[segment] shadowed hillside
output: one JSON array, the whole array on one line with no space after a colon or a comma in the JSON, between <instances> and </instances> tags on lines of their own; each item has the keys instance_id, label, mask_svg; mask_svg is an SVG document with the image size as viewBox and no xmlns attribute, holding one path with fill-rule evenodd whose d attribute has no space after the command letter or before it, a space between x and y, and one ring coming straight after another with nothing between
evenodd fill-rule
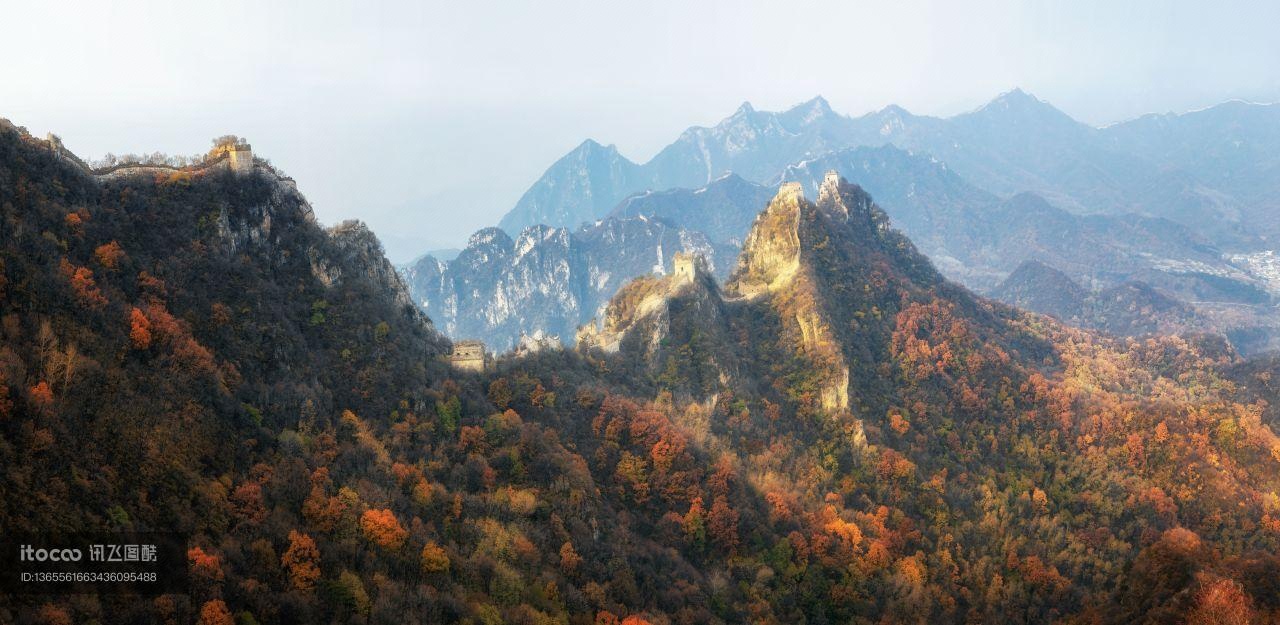
<instances>
[{"instance_id":1,"label":"shadowed hillside","mask_svg":"<svg viewBox=\"0 0 1280 625\"><path fill-rule=\"evenodd\" d=\"M961 622L1203 622L1204 614L1276 619L1280 441L1266 422L1264 364L1251 371L1223 345L1160 337L1142 341L1102 338L974 296L943 279L860 187L825 177L813 202L790 184L755 218L736 268L723 288L695 255L674 257L671 272L625 284L578 351L547 350L474 372L451 371L441 358L450 346L412 305L374 237L357 222L322 229L301 194L259 165L194 172L143 172L102 180L17 129L0 128L0 485L0 529L174 530L189 536L190 593L147 599L100 596L0 598L0 621L54 623L535 623L610 624Z\"/></svg>"}]
</instances>

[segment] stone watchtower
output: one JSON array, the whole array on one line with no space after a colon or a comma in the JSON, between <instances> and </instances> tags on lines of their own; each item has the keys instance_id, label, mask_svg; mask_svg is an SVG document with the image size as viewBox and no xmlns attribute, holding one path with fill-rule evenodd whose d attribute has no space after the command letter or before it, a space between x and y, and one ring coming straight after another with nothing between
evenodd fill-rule
<instances>
[{"instance_id":1,"label":"stone watchtower","mask_svg":"<svg viewBox=\"0 0 1280 625\"><path fill-rule=\"evenodd\" d=\"M828 187L838 189L840 181L840 174L835 170L829 170L825 172L822 187Z\"/></svg>"},{"instance_id":2,"label":"stone watchtower","mask_svg":"<svg viewBox=\"0 0 1280 625\"><path fill-rule=\"evenodd\" d=\"M702 255L691 252L679 252L673 255L673 277L678 282L691 282L695 280L699 271L707 272L706 262Z\"/></svg>"},{"instance_id":3,"label":"stone watchtower","mask_svg":"<svg viewBox=\"0 0 1280 625\"><path fill-rule=\"evenodd\" d=\"M60 156L64 154L65 148L59 136L51 132L46 134L46 142L50 150L55 154Z\"/></svg>"},{"instance_id":4,"label":"stone watchtower","mask_svg":"<svg viewBox=\"0 0 1280 625\"><path fill-rule=\"evenodd\" d=\"M246 143L238 143L233 145L227 146L226 152L230 169L235 172L242 173L252 171L254 162L251 146Z\"/></svg>"},{"instance_id":5,"label":"stone watchtower","mask_svg":"<svg viewBox=\"0 0 1280 625\"><path fill-rule=\"evenodd\" d=\"M840 199L840 188L841 178L837 171L833 170L828 170L825 174L822 182L818 190L818 203L821 205L837 206L842 218L848 219L848 209L844 206Z\"/></svg>"},{"instance_id":6,"label":"stone watchtower","mask_svg":"<svg viewBox=\"0 0 1280 625\"><path fill-rule=\"evenodd\" d=\"M225 135L214 140L214 146L208 154L207 158L214 164L225 167L236 173L247 173L252 171L254 167L254 157L251 146L247 141L235 135Z\"/></svg>"},{"instance_id":7,"label":"stone watchtower","mask_svg":"<svg viewBox=\"0 0 1280 625\"><path fill-rule=\"evenodd\" d=\"M466 371L483 372L487 367L489 359L483 342L475 340L463 340L454 343L452 351L448 359L450 364L455 368Z\"/></svg>"},{"instance_id":8,"label":"stone watchtower","mask_svg":"<svg viewBox=\"0 0 1280 625\"><path fill-rule=\"evenodd\" d=\"M779 186L777 197L791 199L803 199L804 195L803 185L799 182L792 181L785 182Z\"/></svg>"}]
</instances>

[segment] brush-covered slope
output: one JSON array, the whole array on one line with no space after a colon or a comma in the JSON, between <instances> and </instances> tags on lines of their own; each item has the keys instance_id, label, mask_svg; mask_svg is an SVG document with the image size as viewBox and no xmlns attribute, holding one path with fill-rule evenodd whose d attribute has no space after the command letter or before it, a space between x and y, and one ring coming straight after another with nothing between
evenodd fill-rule
<instances>
[{"instance_id":1,"label":"brush-covered slope","mask_svg":"<svg viewBox=\"0 0 1280 625\"><path fill-rule=\"evenodd\" d=\"M618 338L617 349L552 350L501 362L486 373L453 373L437 361L447 345L408 304L372 237L358 225L320 229L296 191L263 164L241 175L223 169L127 173L101 180L20 131L0 131L0 333L0 528L9 529L166 529L190 535L191 593L142 601L128 597L1 597L0 620L8 622L533 623L604 624L966 622L1182 622L1222 615L1275 620L1280 443L1264 420L1263 385L1242 395L1223 367L1239 365L1221 345L1160 338L1137 342L1100 338L981 299L944 281L860 189L825 178L814 203L790 186L755 221L736 271L722 289L695 260L683 256L670 274L623 288L598 336Z\"/></svg>"},{"instance_id":2,"label":"brush-covered slope","mask_svg":"<svg viewBox=\"0 0 1280 625\"><path fill-rule=\"evenodd\" d=\"M1039 261L1027 261L1005 280L993 295L998 298L1024 309L1051 315L1066 323L1120 335L1133 336L1158 333L1162 334L1209 333L1214 331L1213 325L1198 315L1195 309L1162 293L1148 284L1134 281L1092 292L1081 287L1062 272Z\"/></svg>"},{"instance_id":3,"label":"brush-covered slope","mask_svg":"<svg viewBox=\"0 0 1280 625\"><path fill-rule=\"evenodd\" d=\"M698 570L656 536L633 528L626 508L555 428L522 419L515 411L553 410L583 400L597 383L583 381L580 398L549 370L544 383L527 375L487 393L490 381L454 373L439 359L450 347L414 307L372 233L356 222L323 229L293 185L260 161L253 170L126 168L109 177L95 176L79 162L5 122L0 125L0 488L0 531L170 531L189 539L190 593L153 598L130 596L0 596L0 623L593 623L599 617L684 611L686 622L726 622L711 612L712 571ZM713 460L692 451L677 466L705 466ZM722 614L741 615L741 595L727 598Z\"/></svg>"},{"instance_id":4,"label":"brush-covered slope","mask_svg":"<svg viewBox=\"0 0 1280 625\"><path fill-rule=\"evenodd\" d=\"M1183 622L1225 610L1264 622L1280 607L1274 584L1255 575L1277 569L1280 439L1262 420L1263 408L1223 375L1235 356L1220 342L1157 337L1140 342L1094 336L978 298L944 281L901 235L886 227L883 214L859 188L827 178L815 203L787 186L755 221L736 271L717 300L715 289L700 289L693 315L669 315L691 291L673 290L669 306L647 297L663 289L644 288L643 307L616 299L603 330L615 330L616 354L582 347L601 369L643 380L696 406L705 401L720 407L718 415L687 425L749 472L745 477L773 506L755 535L791 532L786 543L739 547L740 558L768 563L770 573L752 583L779 621L795 616L778 610L798 588L804 597L819 587L846 599L822 607L831 620L978 621ZM720 376L714 388L706 389L706 363ZM801 612L812 618L815 605L801 601Z\"/></svg>"}]
</instances>

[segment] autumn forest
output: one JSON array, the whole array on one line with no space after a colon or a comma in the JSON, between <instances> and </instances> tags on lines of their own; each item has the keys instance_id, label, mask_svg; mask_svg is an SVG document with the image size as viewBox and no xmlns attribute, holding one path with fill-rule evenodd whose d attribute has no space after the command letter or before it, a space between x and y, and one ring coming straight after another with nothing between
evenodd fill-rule
<instances>
[{"instance_id":1,"label":"autumn forest","mask_svg":"<svg viewBox=\"0 0 1280 625\"><path fill-rule=\"evenodd\" d=\"M263 161L244 170L167 164L100 176L53 144L6 123L0 130L0 531L174 531L187 537L187 592L157 595L0 595L0 623L62 625L71 623L609 625L921 623L1210 624L1280 622L1280 362L1246 357L1212 334L1117 336L1077 328L976 295L943 277L855 181L827 179L813 199L785 187L756 217L731 277L723 282L704 271L638 278L614 296L595 335L573 347L502 356L478 373L449 366L451 343L416 306L373 233L356 221L324 229L293 182Z\"/></svg>"}]
</instances>

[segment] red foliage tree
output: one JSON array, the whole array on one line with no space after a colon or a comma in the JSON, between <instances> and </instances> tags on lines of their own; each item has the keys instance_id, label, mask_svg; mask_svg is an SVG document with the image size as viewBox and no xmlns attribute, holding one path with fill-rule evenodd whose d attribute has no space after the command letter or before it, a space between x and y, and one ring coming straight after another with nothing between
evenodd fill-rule
<instances>
[{"instance_id":1,"label":"red foliage tree","mask_svg":"<svg viewBox=\"0 0 1280 625\"><path fill-rule=\"evenodd\" d=\"M51 604L43 604L36 612L36 623L43 625L72 625L73 621L71 616L65 608Z\"/></svg>"},{"instance_id":2,"label":"red foliage tree","mask_svg":"<svg viewBox=\"0 0 1280 625\"><path fill-rule=\"evenodd\" d=\"M735 552L739 542L738 527L739 513L731 508L723 495L715 499L708 516L708 530L713 540L727 552Z\"/></svg>"},{"instance_id":3,"label":"red foliage tree","mask_svg":"<svg viewBox=\"0 0 1280 625\"><path fill-rule=\"evenodd\" d=\"M45 381L41 381L29 389L29 396L32 403L37 409L46 410L52 405L54 398L49 384Z\"/></svg>"},{"instance_id":4,"label":"red foliage tree","mask_svg":"<svg viewBox=\"0 0 1280 625\"><path fill-rule=\"evenodd\" d=\"M201 547L197 546L188 550L187 555L190 570L193 576L208 583L214 583L221 582L224 577L220 557L216 554L205 552Z\"/></svg>"}]
</instances>

